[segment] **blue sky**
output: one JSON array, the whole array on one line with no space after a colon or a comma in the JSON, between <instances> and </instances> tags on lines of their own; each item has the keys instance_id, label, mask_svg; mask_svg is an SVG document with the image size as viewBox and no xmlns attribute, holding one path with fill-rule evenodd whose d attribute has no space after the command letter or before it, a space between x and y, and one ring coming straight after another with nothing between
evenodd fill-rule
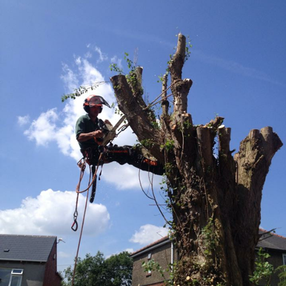
<instances>
[{"instance_id":1,"label":"blue sky","mask_svg":"<svg viewBox=\"0 0 286 286\"><path fill-rule=\"evenodd\" d=\"M167 62L176 45L176 35L180 32L189 37L192 44L191 55L183 70L183 76L194 80L189 96L189 109L195 124L206 124L218 114L225 117L225 125L232 128L231 148L238 150L240 141L246 137L250 130L271 126L285 144L286 140L285 122L286 90L286 36L286 1L246 0L238 1L208 0L176 1L172 0L144 1L74 1L2 0L0 4L0 92L1 100L0 111L1 123L0 158L1 162L0 183L1 198L0 209L0 233L55 235L66 241L58 244L58 269L62 270L72 263L76 251L78 235L70 230L75 202L75 189L80 171L75 163L81 157L73 134L75 121L83 113L82 106L83 98L61 102L61 96L79 85L108 80L113 74L108 67L113 62L126 69L124 58L125 51L140 65L144 67L143 82L145 97L151 100L160 93L161 87L157 82L159 76L165 72ZM122 166L112 163L104 167L94 204L88 206L87 219L80 254L103 252L106 256L126 250L136 250L166 234L163 220L158 211L141 191L138 176L138 170L129 166ZM286 237L285 203L286 199L285 147L281 147L273 160L263 191L261 226L266 229L277 228L277 233ZM103 95L111 104L114 100L111 84L107 83L99 87L97 92ZM137 140L129 129L117 138L117 144L133 144ZM118 118L111 109L102 112L102 119L109 118L114 124ZM145 191L150 192L146 172L140 172ZM159 190L161 178L155 176L154 183L157 196L162 200ZM84 197L81 197L80 213L82 213Z\"/></svg>"}]
</instances>

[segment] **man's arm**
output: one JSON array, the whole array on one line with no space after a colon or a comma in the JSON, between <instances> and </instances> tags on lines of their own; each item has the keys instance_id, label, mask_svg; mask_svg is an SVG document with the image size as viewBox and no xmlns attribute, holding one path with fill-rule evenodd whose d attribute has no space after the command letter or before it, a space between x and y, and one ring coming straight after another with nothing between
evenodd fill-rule
<instances>
[{"instance_id":1,"label":"man's arm","mask_svg":"<svg viewBox=\"0 0 286 286\"><path fill-rule=\"evenodd\" d=\"M95 138L99 138L103 137L103 132L100 130L96 130L88 133L80 133L77 138L78 141L80 142L84 142L91 139Z\"/></svg>"}]
</instances>

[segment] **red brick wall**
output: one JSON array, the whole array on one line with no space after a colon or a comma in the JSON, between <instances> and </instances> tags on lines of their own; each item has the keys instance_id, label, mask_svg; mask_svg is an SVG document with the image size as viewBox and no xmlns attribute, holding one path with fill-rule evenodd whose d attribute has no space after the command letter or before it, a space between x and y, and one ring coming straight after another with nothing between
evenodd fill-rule
<instances>
[{"instance_id":1,"label":"red brick wall","mask_svg":"<svg viewBox=\"0 0 286 286\"><path fill-rule=\"evenodd\" d=\"M46 266L43 284L43 286L60 286L61 284L61 278L59 274L57 272L57 246L56 239L48 259Z\"/></svg>"}]
</instances>

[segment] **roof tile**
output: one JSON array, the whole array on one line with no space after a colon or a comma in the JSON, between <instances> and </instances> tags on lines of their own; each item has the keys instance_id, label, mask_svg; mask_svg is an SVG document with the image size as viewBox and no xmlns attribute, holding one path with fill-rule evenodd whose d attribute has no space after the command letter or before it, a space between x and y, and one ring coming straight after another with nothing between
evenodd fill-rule
<instances>
[{"instance_id":1,"label":"roof tile","mask_svg":"<svg viewBox=\"0 0 286 286\"><path fill-rule=\"evenodd\" d=\"M20 235L10 235L0 234L0 260L26 261L41 262L47 262L48 258L53 246L56 241L56 236L42 236Z\"/></svg>"}]
</instances>

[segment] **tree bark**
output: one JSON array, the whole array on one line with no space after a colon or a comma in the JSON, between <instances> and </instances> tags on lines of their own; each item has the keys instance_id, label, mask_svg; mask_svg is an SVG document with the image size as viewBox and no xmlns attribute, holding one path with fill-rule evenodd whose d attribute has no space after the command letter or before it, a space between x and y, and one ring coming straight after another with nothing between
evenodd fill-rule
<instances>
[{"instance_id":1,"label":"tree bark","mask_svg":"<svg viewBox=\"0 0 286 286\"><path fill-rule=\"evenodd\" d=\"M132 81L124 75L118 75L111 78L119 108L126 116L129 123L139 140L159 162L165 166L168 187L166 191L173 216L173 229L179 254L179 259L175 272L174 281L176 285L217 285L246 286L250 285L249 276L254 270L255 247L258 241L258 230L260 222L262 188L273 157L276 151L283 145L278 135L274 133L271 127L266 127L260 130L251 130L248 136L241 142L239 152L233 156L229 146L231 135L231 129L223 126L223 117L218 117L204 125L194 126L191 115L187 112L187 97L192 84L191 79L182 79L182 69L185 62L186 38L179 33L178 39L177 50L169 64L171 81L170 85L174 101L172 115L168 111L168 102L166 92L166 77L162 95L162 113L159 126L155 124L156 118L151 108L145 104L142 98L143 90L141 86L142 67L132 72ZM219 146L218 156L214 156L215 138L218 138Z\"/></svg>"}]
</instances>

